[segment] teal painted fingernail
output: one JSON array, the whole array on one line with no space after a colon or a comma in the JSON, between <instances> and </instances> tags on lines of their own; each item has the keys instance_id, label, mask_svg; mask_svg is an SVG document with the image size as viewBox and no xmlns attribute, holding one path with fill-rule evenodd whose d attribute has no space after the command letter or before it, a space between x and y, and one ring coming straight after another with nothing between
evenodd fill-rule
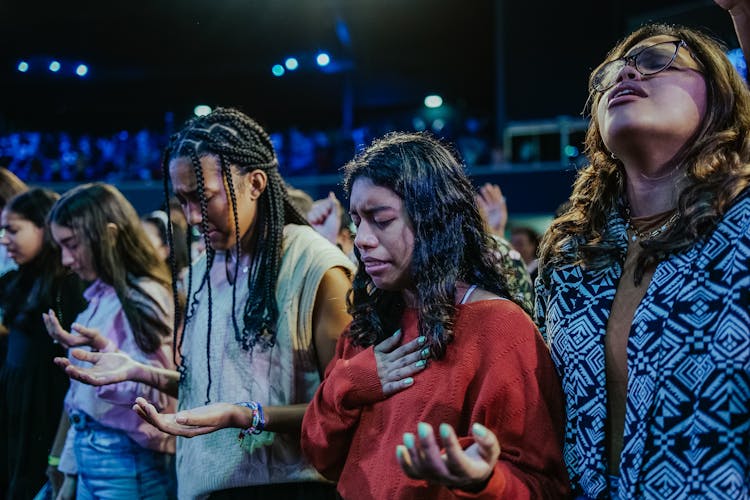
<instances>
[{"instance_id":1,"label":"teal painted fingernail","mask_svg":"<svg viewBox=\"0 0 750 500\"><path fill-rule=\"evenodd\" d=\"M425 366L427 362L424 360L421 360L417 361L416 364L415 364L417 368L421 368Z\"/></svg>"},{"instance_id":2,"label":"teal painted fingernail","mask_svg":"<svg viewBox=\"0 0 750 500\"><path fill-rule=\"evenodd\" d=\"M421 351L421 356L425 358L429 356L430 354L430 349L428 348L426 348Z\"/></svg>"},{"instance_id":3,"label":"teal painted fingernail","mask_svg":"<svg viewBox=\"0 0 750 500\"><path fill-rule=\"evenodd\" d=\"M399 329L394 332L393 337L396 337L400 335L401 331L400 329Z\"/></svg>"},{"instance_id":4,"label":"teal painted fingernail","mask_svg":"<svg viewBox=\"0 0 750 500\"><path fill-rule=\"evenodd\" d=\"M418 433L420 437L420 438L425 439L427 438L430 432L430 428L429 424L422 422L421 421L418 425Z\"/></svg>"},{"instance_id":5,"label":"teal painted fingernail","mask_svg":"<svg viewBox=\"0 0 750 500\"><path fill-rule=\"evenodd\" d=\"M425 344L426 340L427 340L425 336L419 336L417 340L419 345L421 345Z\"/></svg>"},{"instance_id":6,"label":"teal painted fingernail","mask_svg":"<svg viewBox=\"0 0 750 500\"><path fill-rule=\"evenodd\" d=\"M443 439L448 439L450 436L450 427L447 423L442 423L440 426L440 434Z\"/></svg>"},{"instance_id":7,"label":"teal painted fingernail","mask_svg":"<svg viewBox=\"0 0 750 500\"><path fill-rule=\"evenodd\" d=\"M414 381L412 377L408 377L404 379L401 382L403 386L408 386L412 385Z\"/></svg>"},{"instance_id":8,"label":"teal painted fingernail","mask_svg":"<svg viewBox=\"0 0 750 500\"><path fill-rule=\"evenodd\" d=\"M404 450L403 447L399 446L397 446L396 449L396 455L397 459L403 458L404 454Z\"/></svg>"},{"instance_id":9,"label":"teal painted fingernail","mask_svg":"<svg viewBox=\"0 0 750 500\"><path fill-rule=\"evenodd\" d=\"M414 449L415 445L415 438L413 434L411 433L404 433L403 437L403 441L406 447L410 449Z\"/></svg>"},{"instance_id":10,"label":"teal painted fingernail","mask_svg":"<svg viewBox=\"0 0 750 500\"><path fill-rule=\"evenodd\" d=\"M487 434L487 428L482 425L478 423L474 423L472 427L472 431L476 436L481 437L485 437Z\"/></svg>"}]
</instances>

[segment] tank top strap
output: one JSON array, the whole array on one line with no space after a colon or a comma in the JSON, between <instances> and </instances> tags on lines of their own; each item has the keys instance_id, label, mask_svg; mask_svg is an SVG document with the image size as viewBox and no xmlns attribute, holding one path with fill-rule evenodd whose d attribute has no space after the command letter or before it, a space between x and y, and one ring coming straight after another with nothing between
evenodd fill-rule
<instances>
[{"instance_id":1,"label":"tank top strap","mask_svg":"<svg viewBox=\"0 0 750 500\"><path fill-rule=\"evenodd\" d=\"M477 285L471 285L466 291L460 302L461 305L466 304L469 299L471 295L478 287Z\"/></svg>"}]
</instances>

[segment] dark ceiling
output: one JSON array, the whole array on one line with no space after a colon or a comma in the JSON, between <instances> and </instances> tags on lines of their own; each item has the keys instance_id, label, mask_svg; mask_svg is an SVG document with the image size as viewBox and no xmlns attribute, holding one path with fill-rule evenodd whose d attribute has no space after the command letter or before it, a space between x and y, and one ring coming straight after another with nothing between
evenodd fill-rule
<instances>
[{"instance_id":1,"label":"dark ceiling","mask_svg":"<svg viewBox=\"0 0 750 500\"><path fill-rule=\"evenodd\" d=\"M675 0L606 0L538 1L468 0L159 0L119 2L74 0L42 1L2 0L0 8L0 132L18 128L92 130L160 125L169 110L181 122L197 103L239 106L271 127L336 127L341 124L345 89L351 89L355 123L418 106L426 93L441 93L450 104L470 114L491 116L495 108L495 39L500 39L506 48L506 117L516 120L578 114L584 102L587 73L631 26L649 19L666 19L706 27L736 46L728 16L709 0L690 2ZM51 57L57 57L65 67L83 60L92 68L86 79L32 71ZM328 50L341 70L327 73L305 68L317 50ZM298 56L302 69L278 79L272 76L269 68L289 54ZM20 58L30 60L33 69L24 75L14 70ZM501 30L496 27L496 5L502 5Z\"/></svg>"}]
</instances>

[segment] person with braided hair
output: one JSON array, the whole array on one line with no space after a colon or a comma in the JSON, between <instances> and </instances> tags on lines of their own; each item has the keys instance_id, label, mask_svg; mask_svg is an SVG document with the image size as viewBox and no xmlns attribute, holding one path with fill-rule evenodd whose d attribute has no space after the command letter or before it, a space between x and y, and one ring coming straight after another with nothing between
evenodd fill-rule
<instances>
[{"instance_id":1,"label":"person with braided hair","mask_svg":"<svg viewBox=\"0 0 750 500\"><path fill-rule=\"evenodd\" d=\"M179 371L158 369L137 363L120 353L76 353L77 358L96 363L86 370L61 362L72 377L98 386L126 379L139 380L179 397L179 413L162 415L146 399L138 398L133 408L146 420L166 432L191 439L178 438L177 455L178 494L180 498L269 498L272 494L291 499L335 498L334 488L302 456L298 440L303 414L334 352L336 341L350 320L344 303L354 265L334 246L316 233L290 202L279 172L276 155L268 134L256 122L237 110L218 108L206 116L193 119L172 137L164 155L165 195L169 195L169 180L190 224L200 229L206 246L205 255L189 267L186 281L187 303L182 315L183 334L176 343L180 361ZM243 429L238 443L237 428Z\"/></svg>"}]
</instances>

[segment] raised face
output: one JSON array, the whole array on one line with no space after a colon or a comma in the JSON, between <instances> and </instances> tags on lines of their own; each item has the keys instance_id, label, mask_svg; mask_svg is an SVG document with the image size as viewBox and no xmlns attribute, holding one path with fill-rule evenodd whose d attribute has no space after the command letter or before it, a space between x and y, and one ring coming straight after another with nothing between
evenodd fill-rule
<instances>
[{"instance_id":1,"label":"raised face","mask_svg":"<svg viewBox=\"0 0 750 500\"><path fill-rule=\"evenodd\" d=\"M88 245L70 228L66 226L59 225L53 222L50 226L51 233L54 240L61 249L61 254L62 264L69 268L85 281L92 281L96 280L98 276L93 264L93 259Z\"/></svg>"},{"instance_id":2,"label":"raised face","mask_svg":"<svg viewBox=\"0 0 750 500\"><path fill-rule=\"evenodd\" d=\"M21 266L30 262L41 252L44 239L44 229L37 226L30 221L11 211L4 209L0 218L0 233L2 236L0 243L6 246L8 256L13 259L15 263Z\"/></svg>"},{"instance_id":3,"label":"raised face","mask_svg":"<svg viewBox=\"0 0 750 500\"><path fill-rule=\"evenodd\" d=\"M681 46L677 51L674 62L665 69L655 74L644 76L631 64L624 65L617 74L614 85L601 94L596 110L601 136L606 146L618 157L626 157L629 148L641 141L655 141L665 150L678 150L697 130L706 111L706 85L700 64L695 60L686 46ZM626 55L635 54L647 47L664 42L676 40L673 36L661 35L643 40L629 50Z\"/></svg>"},{"instance_id":4,"label":"raised face","mask_svg":"<svg viewBox=\"0 0 750 500\"><path fill-rule=\"evenodd\" d=\"M204 190L206 202L206 217L207 235L213 248L219 250L226 250L234 247L236 240L235 226L230 203L229 188L222 174L218 159L212 155L201 157L200 162L204 180ZM168 168L174 192L180 203L188 223L203 232L198 184L192 163L189 158L180 157L172 160ZM241 239L248 237L257 214L257 196L261 195L251 185L253 174L238 174L232 168L232 177L237 203L238 224Z\"/></svg>"},{"instance_id":5,"label":"raised face","mask_svg":"<svg viewBox=\"0 0 750 500\"><path fill-rule=\"evenodd\" d=\"M403 291L411 286L411 266L414 247L414 233L411 222L405 210L402 199L390 189L373 184L369 178L358 178L353 182L350 200L350 213L357 230L354 242L360 254L364 269L378 288L390 291Z\"/></svg>"}]
</instances>

